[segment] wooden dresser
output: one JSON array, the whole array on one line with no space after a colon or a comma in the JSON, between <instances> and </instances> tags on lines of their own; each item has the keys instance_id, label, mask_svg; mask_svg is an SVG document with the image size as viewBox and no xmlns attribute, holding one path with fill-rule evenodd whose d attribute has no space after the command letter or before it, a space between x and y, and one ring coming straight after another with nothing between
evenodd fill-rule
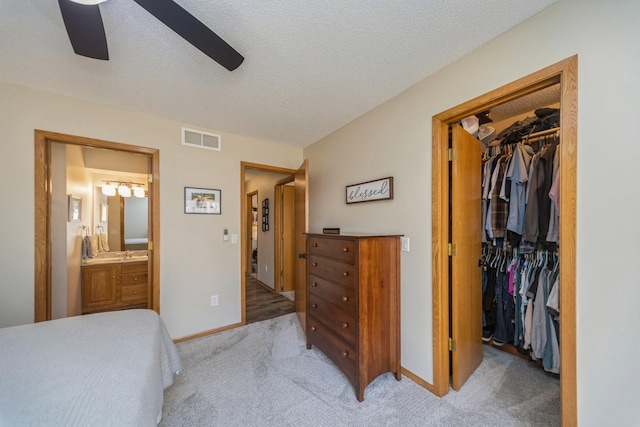
<instances>
[{"instance_id":1,"label":"wooden dresser","mask_svg":"<svg viewBox=\"0 0 640 427\"><path fill-rule=\"evenodd\" d=\"M307 304L306 326L308 350L314 345L329 357L353 384L358 401L363 401L365 387L382 373L393 372L397 380L401 380L400 351L400 236L373 236L309 234L307 251L308 257Z\"/></svg>"}]
</instances>

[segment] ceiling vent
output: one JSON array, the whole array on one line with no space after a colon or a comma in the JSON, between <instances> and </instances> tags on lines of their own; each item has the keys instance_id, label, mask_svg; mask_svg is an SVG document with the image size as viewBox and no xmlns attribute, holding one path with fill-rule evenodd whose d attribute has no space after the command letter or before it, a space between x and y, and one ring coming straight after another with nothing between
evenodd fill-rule
<instances>
[{"instance_id":1,"label":"ceiling vent","mask_svg":"<svg viewBox=\"0 0 640 427\"><path fill-rule=\"evenodd\" d=\"M221 151L221 135L213 134L182 127L182 145L212 150Z\"/></svg>"}]
</instances>

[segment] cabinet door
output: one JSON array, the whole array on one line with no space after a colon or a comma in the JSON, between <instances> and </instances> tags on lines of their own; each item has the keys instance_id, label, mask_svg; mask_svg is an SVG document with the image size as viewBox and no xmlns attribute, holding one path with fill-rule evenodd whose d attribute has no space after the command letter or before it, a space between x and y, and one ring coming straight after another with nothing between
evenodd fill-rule
<instances>
[{"instance_id":1,"label":"cabinet door","mask_svg":"<svg viewBox=\"0 0 640 427\"><path fill-rule=\"evenodd\" d=\"M95 267L84 267L82 273L82 290L83 312L101 308L108 306L117 304L117 286L118 268L114 266L97 266Z\"/></svg>"}]
</instances>

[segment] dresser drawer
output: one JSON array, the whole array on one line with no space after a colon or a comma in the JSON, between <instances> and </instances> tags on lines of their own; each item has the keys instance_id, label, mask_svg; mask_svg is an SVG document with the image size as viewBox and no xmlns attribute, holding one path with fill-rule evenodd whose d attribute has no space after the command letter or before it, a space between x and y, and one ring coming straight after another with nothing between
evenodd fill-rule
<instances>
[{"instance_id":1,"label":"dresser drawer","mask_svg":"<svg viewBox=\"0 0 640 427\"><path fill-rule=\"evenodd\" d=\"M348 377L351 382L355 381L356 373L356 352L354 348L346 343L331 332L313 317L309 316L307 336L309 345L315 345L336 364L343 373Z\"/></svg>"},{"instance_id":2,"label":"dresser drawer","mask_svg":"<svg viewBox=\"0 0 640 427\"><path fill-rule=\"evenodd\" d=\"M316 295L324 299L341 308L347 312L355 315L356 311L356 295L354 290L345 288L334 284L324 279L313 276L309 276L308 287L310 294Z\"/></svg>"},{"instance_id":3,"label":"dresser drawer","mask_svg":"<svg viewBox=\"0 0 640 427\"><path fill-rule=\"evenodd\" d=\"M148 293L148 287L145 283L145 285L136 285L122 286L122 294L121 298L123 302L127 302L137 300L146 300Z\"/></svg>"},{"instance_id":4,"label":"dresser drawer","mask_svg":"<svg viewBox=\"0 0 640 427\"><path fill-rule=\"evenodd\" d=\"M309 254L314 255L320 255L342 260L353 263L355 260L355 241L351 240L314 237L309 237Z\"/></svg>"},{"instance_id":5,"label":"dresser drawer","mask_svg":"<svg viewBox=\"0 0 640 427\"><path fill-rule=\"evenodd\" d=\"M315 255L309 256L308 270L308 274L318 277L324 278L341 284L353 289L355 288L355 272L356 270L354 265Z\"/></svg>"},{"instance_id":6,"label":"dresser drawer","mask_svg":"<svg viewBox=\"0 0 640 427\"><path fill-rule=\"evenodd\" d=\"M308 309L309 313L317 319L322 319L322 323L330 329L339 335L352 345L354 345L356 337L356 322L353 316L339 309L334 305L315 295L310 294L309 299L309 305Z\"/></svg>"}]
</instances>

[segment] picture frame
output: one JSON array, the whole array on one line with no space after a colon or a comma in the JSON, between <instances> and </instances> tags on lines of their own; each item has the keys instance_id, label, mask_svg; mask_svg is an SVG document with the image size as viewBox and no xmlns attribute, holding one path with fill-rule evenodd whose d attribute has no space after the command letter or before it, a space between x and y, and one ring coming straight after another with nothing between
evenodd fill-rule
<instances>
[{"instance_id":1,"label":"picture frame","mask_svg":"<svg viewBox=\"0 0 640 427\"><path fill-rule=\"evenodd\" d=\"M221 190L215 189L188 187L185 187L184 204L184 214L208 214L221 215Z\"/></svg>"},{"instance_id":2,"label":"picture frame","mask_svg":"<svg viewBox=\"0 0 640 427\"><path fill-rule=\"evenodd\" d=\"M82 197L77 195L69 194L68 197L68 222L78 222L82 221Z\"/></svg>"},{"instance_id":3,"label":"picture frame","mask_svg":"<svg viewBox=\"0 0 640 427\"><path fill-rule=\"evenodd\" d=\"M380 179L346 186L346 203L350 204L382 200L389 200L393 199L393 176Z\"/></svg>"},{"instance_id":4,"label":"picture frame","mask_svg":"<svg viewBox=\"0 0 640 427\"><path fill-rule=\"evenodd\" d=\"M264 232L269 231L269 200L267 197L262 203L262 231Z\"/></svg>"}]
</instances>

